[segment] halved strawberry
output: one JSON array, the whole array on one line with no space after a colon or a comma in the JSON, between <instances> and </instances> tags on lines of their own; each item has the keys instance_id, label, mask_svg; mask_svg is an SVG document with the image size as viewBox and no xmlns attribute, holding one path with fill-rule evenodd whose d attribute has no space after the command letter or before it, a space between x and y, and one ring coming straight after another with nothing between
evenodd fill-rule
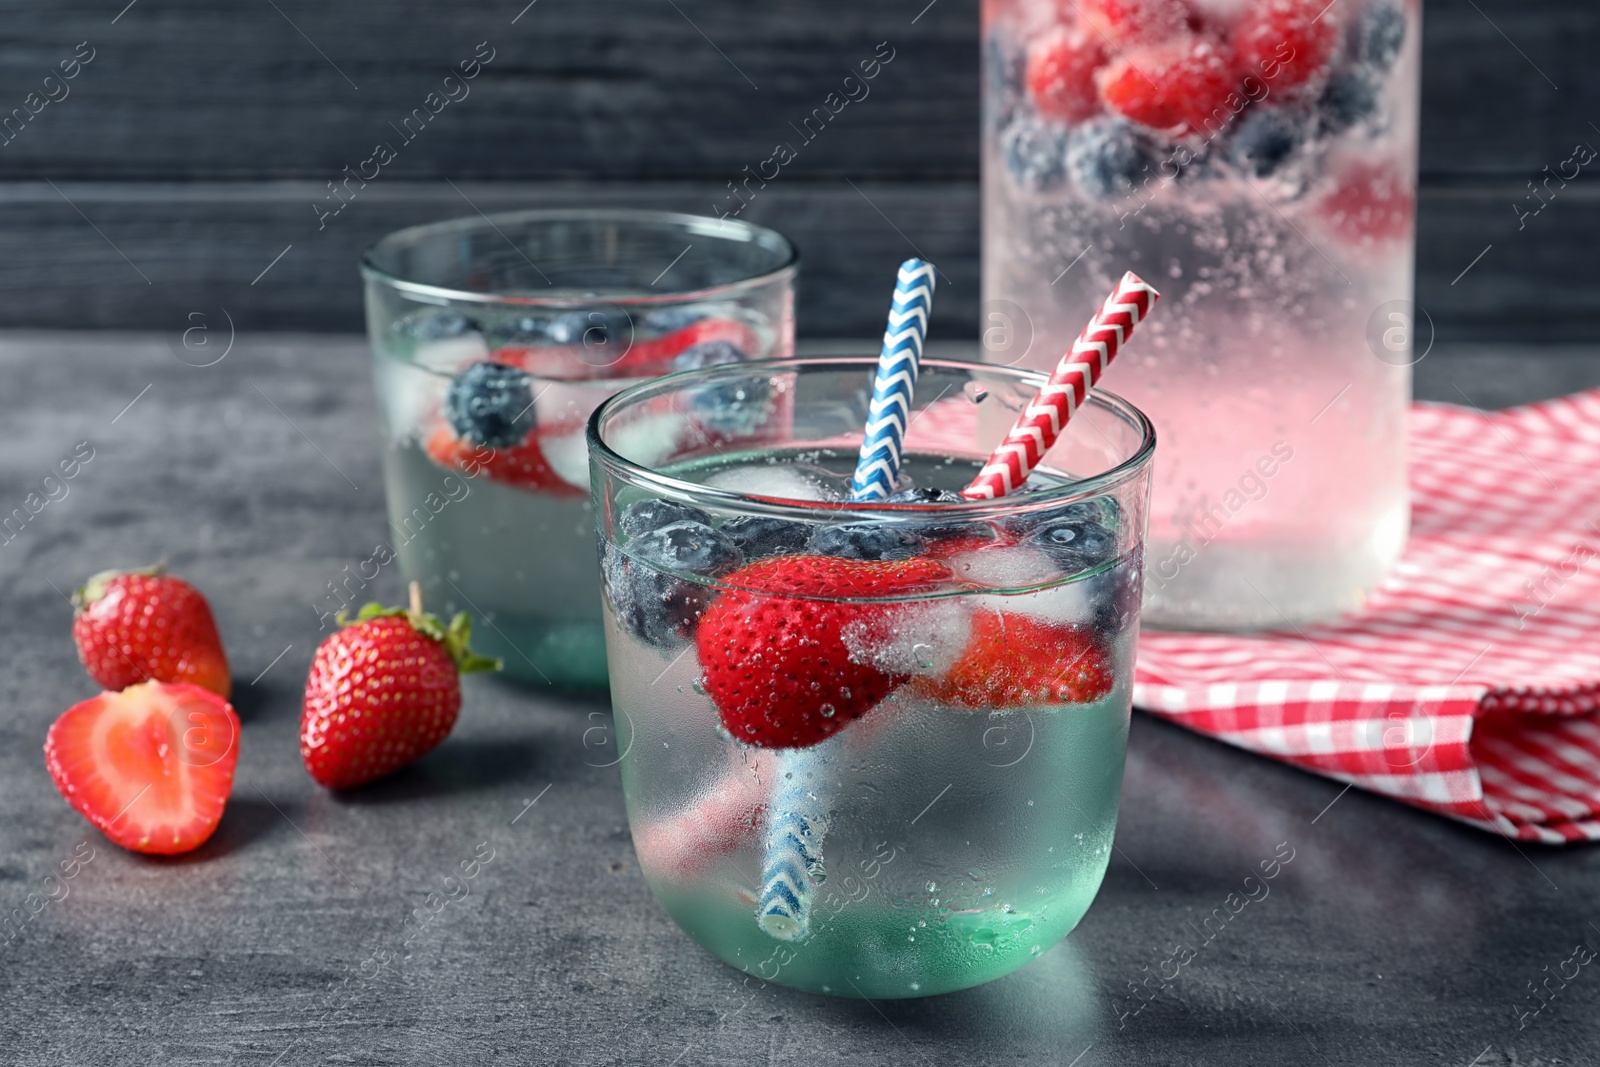
<instances>
[{"instance_id":1,"label":"halved strawberry","mask_svg":"<svg viewBox=\"0 0 1600 1067\"><path fill-rule=\"evenodd\" d=\"M117 844L135 851L154 854L177 854L197 848L209 838L217 826L230 795L238 751L240 723L231 705L219 696L194 684L147 682L116 692L104 692L65 711L49 729L44 748L49 775L69 803Z\"/></svg>"},{"instance_id":2,"label":"halved strawberry","mask_svg":"<svg viewBox=\"0 0 1600 1067\"><path fill-rule=\"evenodd\" d=\"M461 438L447 425L439 425L429 436L425 445L428 455L441 466L460 471L472 478L483 473L492 481L557 497L583 497L586 491L559 477L546 458L540 444L541 427L531 432L524 442L517 445L493 448Z\"/></svg>"},{"instance_id":3,"label":"halved strawberry","mask_svg":"<svg viewBox=\"0 0 1600 1067\"><path fill-rule=\"evenodd\" d=\"M950 577L949 567L937 560L864 561L814 555L786 555L758 561L725 575L720 583L728 587L703 614L696 635L705 688L718 707L724 727L739 741L770 748L807 747L827 738L877 705L908 676L887 673L853 656L842 635L846 627L868 623L895 605L853 602L863 598L885 598L930 590Z\"/></svg>"},{"instance_id":4,"label":"halved strawberry","mask_svg":"<svg viewBox=\"0 0 1600 1067\"><path fill-rule=\"evenodd\" d=\"M1231 61L1222 42L1212 37L1186 36L1165 42L1127 48L1097 75L1101 94L1106 106L1134 122L1155 130L1183 133L1213 132L1234 120L1225 102L1235 87Z\"/></svg>"},{"instance_id":5,"label":"halved strawberry","mask_svg":"<svg viewBox=\"0 0 1600 1067\"><path fill-rule=\"evenodd\" d=\"M944 705L974 710L998 709L1096 701L1110 694L1114 680L1110 658L1093 632L1087 628L1046 622L1025 615L986 611L974 616L970 640L958 661L942 677L916 677L911 686L920 695Z\"/></svg>"}]
</instances>

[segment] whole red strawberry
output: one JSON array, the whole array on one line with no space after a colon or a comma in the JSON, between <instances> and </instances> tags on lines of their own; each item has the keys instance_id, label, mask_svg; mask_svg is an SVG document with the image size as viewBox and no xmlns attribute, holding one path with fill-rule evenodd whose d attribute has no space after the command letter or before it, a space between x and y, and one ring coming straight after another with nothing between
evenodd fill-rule
<instances>
[{"instance_id":1,"label":"whole red strawberry","mask_svg":"<svg viewBox=\"0 0 1600 1067\"><path fill-rule=\"evenodd\" d=\"M422 613L418 586L413 582L411 608L387 608L375 603L363 607L356 620L325 639L315 653L307 679L300 735L301 756L309 773L322 786L339 789L359 786L386 776L432 750L452 731L461 705L459 674L499 669L500 661L473 654L469 647L470 621L464 612L456 615L447 629L436 616Z\"/></svg>"},{"instance_id":2,"label":"whole red strawberry","mask_svg":"<svg viewBox=\"0 0 1600 1067\"><path fill-rule=\"evenodd\" d=\"M971 636L962 655L946 673L936 678L918 678L914 684L918 694L945 705L974 710L986 710L1068 703L1084 703L1102 699L1111 692L1114 680L1110 659L1091 630L1081 627L1045 622L1026 615L986 611L974 616Z\"/></svg>"},{"instance_id":3,"label":"whole red strawberry","mask_svg":"<svg viewBox=\"0 0 1600 1067\"><path fill-rule=\"evenodd\" d=\"M940 560L864 561L814 555L788 555L761 560L727 574L720 582L728 587L703 614L696 636L705 688L718 707L724 727L739 741L771 748L806 747L822 741L870 710L906 679L853 658L843 635L847 627L872 621L893 605L854 602L861 599L886 598L927 591L950 578L949 567Z\"/></svg>"},{"instance_id":4,"label":"whole red strawberry","mask_svg":"<svg viewBox=\"0 0 1600 1067\"><path fill-rule=\"evenodd\" d=\"M160 567L137 571L108 570L92 576L74 595L73 634L81 660L92 678L106 690L117 691L145 681L196 684L225 698L230 694L230 676L225 652L208 604L194 587L174 576L161 573Z\"/></svg>"}]
</instances>

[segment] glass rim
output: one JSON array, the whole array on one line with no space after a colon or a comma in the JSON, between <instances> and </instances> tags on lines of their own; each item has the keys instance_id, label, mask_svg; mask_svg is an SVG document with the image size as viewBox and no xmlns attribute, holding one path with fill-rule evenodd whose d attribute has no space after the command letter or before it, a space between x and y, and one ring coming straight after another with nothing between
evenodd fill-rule
<instances>
[{"instance_id":1,"label":"glass rim","mask_svg":"<svg viewBox=\"0 0 1600 1067\"><path fill-rule=\"evenodd\" d=\"M977 522L1022 511L1051 509L1116 488L1139 476L1152 460L1156 442L1155 426L1141 410L1115 393L1098 388L1090 393L1084 405L1107 409L1137 430L1142 437L1129 456L1103 471L1030 493L962 503L905 503L806 501L767 496L753 496L671 477L620 455L601 436L600 425L612 411L627 404L652 399L699 384L783 373L810 367L859 370L868 382L877 368L878 356L829 356L743 362L677 372L635 384L607 398L592 413L585 427L585 441L591 462L599 465L607 474L677 499L748 514L815 521L818 512L826 513L833 521L902 519L907 521L926 520L931 511L948 518ZM981 371L1041 386L1049 379L1046 372L958 359L924 358L921 370Z\"/></svg>"},{"instance_id":2,"label":"glass rim","mask_svg":"<svg viewBox=\"0 0 1600 1067\"><path fill-rule=\"evenodd\" d=\"M457 303L563 308L590 306L599 303L635 306L649 306L710 299L734 294L794 275L801 264L799 253L792 241L778 231L738 219L724 219L687 213L644 209L578 208L541 209L535 208L487 215L465 216L410 226L385 234L363 250L359 266L364 279L385 284L401 293ZM745 235L743 241L773 241L783 258L778 267L719 285L690 290L603 290L598 292L571 288L552 288L552 296L511 294L466 290L407 279L379 265L376 258L387 246L471 230L487 231L524 223L550 223L575 221L606 222L680 229L715 237L712 229L731 229Z\"/></svg>"}]
</instances>

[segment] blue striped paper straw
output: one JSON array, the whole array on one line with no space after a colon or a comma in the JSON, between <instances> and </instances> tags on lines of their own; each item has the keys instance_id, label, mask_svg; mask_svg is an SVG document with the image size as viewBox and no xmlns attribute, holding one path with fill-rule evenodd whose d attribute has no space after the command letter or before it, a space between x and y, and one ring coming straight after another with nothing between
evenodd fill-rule
<instances>
[{"instance_id":1,"label":"blue striped paper straw","mask_svg":"<svg viewBox=\"0 0 1600 1067\"><path fill-rule=\"evenodd\" d=\"M783 941L797 940L808 932L814 884L810 871L821 860L820 850L826 830L825 817L818 797L809 788L820 763L808 749L783 754L775 769L782 777L771 801L757 919L759 927L770 936Z\"/></svg>"},{"instance_id":2,"label":"blue striped paper straw","mask_svg":"<svg viewBox=\"0 0 1600 1067\"><path fill-rule=\"evenodd\" d=\"M935 286L935 269L929 263L913 257L900 266L879 361L860 454L852 485L851 500L861 502L885 499L894 492ZM809 930L810 906L814 888L810 870L821 862L821 850L826 830L826 806L812 787L823 764L821 753L815 748L782 753L774 768L783 777L770 807L757 918L760 928L774 938L787 941L803 938Z\"/></svg>"},{"instance_id":3,"label":"blue striped paper straw","mask_svg":"<svg viewBox=\"0 0 1600 1067\"><path fill-rule=\"evenodd\" d=\"M902 445L908 422L936 281L934 265L913 257L900 265L880 357L861 448L852 484L851 499L858 501L882 500L892 494L899 471Z\"/></svg>"}]
</instances>

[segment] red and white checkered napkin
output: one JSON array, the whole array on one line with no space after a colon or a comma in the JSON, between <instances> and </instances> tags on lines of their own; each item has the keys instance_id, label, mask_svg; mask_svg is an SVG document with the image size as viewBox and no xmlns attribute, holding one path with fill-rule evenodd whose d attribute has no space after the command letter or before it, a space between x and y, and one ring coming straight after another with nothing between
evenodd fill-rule
<instances>
[{"instance_id":1,"label":"red and white checkered napkin","mask_svg":"<svg viewBox=\"0 0 1600 1067\"><path fill-rule=\"evenodd\" d=\"M1141 636L1133 700L1137 706L1230 743L1520 839L1552 843L1600 839L1600 680L1600 390L1492 414L1444 405L1416 405L1411 415L1412 534L1403 559L1360 612L1331 624L1282 633L1231 635L1145 631Z\"/></svg>"}]
</instances>

